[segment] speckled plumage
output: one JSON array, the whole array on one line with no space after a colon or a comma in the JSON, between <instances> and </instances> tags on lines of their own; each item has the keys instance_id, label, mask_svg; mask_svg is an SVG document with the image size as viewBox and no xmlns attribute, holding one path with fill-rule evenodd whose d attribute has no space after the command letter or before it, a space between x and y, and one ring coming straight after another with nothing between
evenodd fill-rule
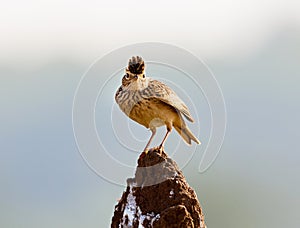
<instances>
[{"instance_id":1,"label":"speckled plumage","mask_svg":"<svg viewBox=\"0 0 300 228\"><path fill-rule=\"evenodd\" d=\"M156 127L166 125L167 129L167 133L160 146L161 148L173 126L186 142L190 145L192 140L199 144L200 142L187 127L183 119L182 115L186 117L186 119L192 122L194 121L187 107L181 99L176 94L173 90L163 83L145 76L145 64L141 57L132 57L129 62L128 66L122 79L122 84L116 92L115 99L121 110L128 116L135 121L144 126L152 131L152 135L147 144L145 149L146 151L156 131Z\"/></svg>"}]
</instances>

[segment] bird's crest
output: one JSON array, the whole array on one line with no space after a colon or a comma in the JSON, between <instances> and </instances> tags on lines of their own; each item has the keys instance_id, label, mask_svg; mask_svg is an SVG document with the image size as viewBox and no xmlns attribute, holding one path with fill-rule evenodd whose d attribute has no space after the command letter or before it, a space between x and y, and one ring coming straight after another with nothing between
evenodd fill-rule
<instances>
[{"instance_id":1,"label":"bird's crest","mask_svg":"<svg viewBox=\"0 0 300 228\"><path fill-rule=\"evenodd\" d=\"M134 56L130 59L129 60L127 70L128 71L134 74L142 74L144 72L145 66L144 62L142 58L143 57L135 56L137 57Z\"/></svg>"}]
</instances>

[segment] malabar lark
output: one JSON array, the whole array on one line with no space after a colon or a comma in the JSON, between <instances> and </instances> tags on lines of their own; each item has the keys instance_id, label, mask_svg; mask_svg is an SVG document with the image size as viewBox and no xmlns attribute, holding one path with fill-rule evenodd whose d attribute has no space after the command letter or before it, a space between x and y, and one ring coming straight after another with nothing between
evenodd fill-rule
<instances>
[{"instance_id":1,"label":"malabar lark","mask_svg":"<svg viewBox=\"0 0 300 228\"><path fill-rule=\"evenodd\" d=\"M176 94L173 90L163 83L146 76L145 73L145 63L140 56L130 58L127 68L125 70L125 74L122 79L122 84L117 91L115 95L115 99L121 110L131 119L151 130L152 134L145 147L144 152L147 152L150 144L156 132L156 128L162 126L166 125L167 131L159 147L159 150L163 148L165 142L173 127L179 133L186 143L190 145L192 140L193 141L200 145L200 141L195 137L186 124L183 118L183 115L189 122L194 122L194 121L187 107L181 99Z\"/></svg>"}]
</instances>

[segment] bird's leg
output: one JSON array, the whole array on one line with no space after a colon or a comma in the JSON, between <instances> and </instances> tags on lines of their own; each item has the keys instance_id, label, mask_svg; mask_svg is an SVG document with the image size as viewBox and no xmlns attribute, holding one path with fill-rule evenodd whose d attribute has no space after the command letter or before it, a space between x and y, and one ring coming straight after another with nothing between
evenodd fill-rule
<instances>
[{"instance_id":1,"label":"bird's leg","mask_svg":"<svg viewBox=\"0 0 300 228\"><path fill-rule=\"evenodd\" d=\"M167 131L166 134L163 139L159 147L160 152L163 148L165 142L169 135L171 131L171 128L169 127L167 127Z\"/></svg>"},{"instance_id":2,"label":"bird's leg","mask_svg":"<svg viewBox=\"0 0 300 228\"><path fill-rule=\"evenodd\" d=\"M145 147L144 152L147 153L148 153L148 147L150 144L153 138L156 133L156 128L152 128L150 129L152 133L150 138L146 146Z\"/></svg>"}]
</instances>

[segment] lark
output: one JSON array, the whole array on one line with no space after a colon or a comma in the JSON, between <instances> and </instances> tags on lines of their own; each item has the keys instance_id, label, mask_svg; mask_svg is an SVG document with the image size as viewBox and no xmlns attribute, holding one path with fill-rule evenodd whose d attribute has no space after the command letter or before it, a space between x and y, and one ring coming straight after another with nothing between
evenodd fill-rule
<instances>
[{"instance_id":1,"label":"lark","mask_svg":"<svg viewBox=\"0 0 300 228\"><path fill-rule=\"evenodd\" d=\"M156 127L166 126L167 131L158 149L162 149L166 140L170 133L173 127L181 136L187 144L191 145L192 141L200 145L200 141L195 137L186 124L183 118L183 115L189 122L194 122L194 121L186 105L176 94L173 90L163 83L146 76L145 73L145 64L142 58L138 56L130 58L128 66L125 70L125 74L122 79L122 84L117 91L115 95L115 99L120 108L128 117L147 128L151 130L152 134L145 147L143 152L148 152L148 148L156 132Z\"/></svg>"}]
</instances>

